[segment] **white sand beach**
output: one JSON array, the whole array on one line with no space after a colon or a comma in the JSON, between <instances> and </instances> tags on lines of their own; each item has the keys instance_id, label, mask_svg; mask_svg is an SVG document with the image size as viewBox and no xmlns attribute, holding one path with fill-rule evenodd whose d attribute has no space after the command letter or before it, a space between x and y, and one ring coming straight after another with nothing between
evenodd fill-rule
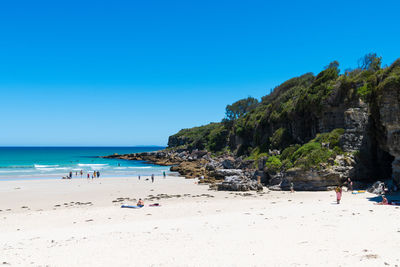
<instances>
[{"instance_id":1,"label":"white sand beach","mask_svg":"<svg viewBox=\"0 0 400 267\"><path fill-rule=\"evenodd\" d=\"M367 193L355 195L344 193L341 205L335 204L334 192L265 192L260 194L255 192L218 192L208 190L208 186L195 184L195 180L178 177L157 177L154 184L142 178L141 182L136 178L102 178L89 181L85 179L59 180L34 180L0 181L0 264L15 266L386 266L400 266L400 240L399 207L374 205L368 198L375 196ZM122 203L136 204L126 199L117 203L118 198L145 198L145 207L140 209L120 209ZM172 197L148 200L149 195L167 194ZM149 207L148 203L160 203L161 207Z\"/></svg>"}]
</instances>

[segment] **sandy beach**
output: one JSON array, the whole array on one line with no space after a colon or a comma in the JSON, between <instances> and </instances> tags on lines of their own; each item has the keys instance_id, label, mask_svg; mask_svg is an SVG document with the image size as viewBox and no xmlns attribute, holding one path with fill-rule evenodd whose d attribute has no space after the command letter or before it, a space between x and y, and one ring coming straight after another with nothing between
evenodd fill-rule
<instances>
[{"instance_id":1,"label":"sandy beach","mask_svg":"<svg viewBox=\"0 0 400 267\"><path fill-rule=\"evenodd\" d=\"M294 193L265 191L261 193L251 192L218 192L208 190L208 186L196 184L196 180L177 177L156 177L154 185L143 176L141 182L136 178L125 178L54 180L34 180L0 181L0 264L15 266L322 266L400 266L400 257L397 251L400 245L399 207L373 205L369 198L376 197L368 193L355 195L344 193L341 205L335 204L334 192L298 192ZM122 209L120 204L135 204L138 198L145 199L145 207L140 209ZM148 207L152 203L160 203L161 207Z\"/></svg>"}]
</instances>

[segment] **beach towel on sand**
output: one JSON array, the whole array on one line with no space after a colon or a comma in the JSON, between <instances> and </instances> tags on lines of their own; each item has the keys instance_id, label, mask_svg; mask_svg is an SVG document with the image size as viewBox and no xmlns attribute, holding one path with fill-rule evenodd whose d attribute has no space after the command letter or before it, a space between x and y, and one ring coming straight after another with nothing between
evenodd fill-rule
<instances>
[{"instance_id":1,"label":"beach towel on sand","mask_svg":"<svg viewBox=\"0 0 400 267\"><path fill-rule=\"evenodd\" d=\"M134 209L138 208L142 208L144 206L140 206L128 205L122 205L121 208L134 208Z\"/></svg>"}]
</instances>

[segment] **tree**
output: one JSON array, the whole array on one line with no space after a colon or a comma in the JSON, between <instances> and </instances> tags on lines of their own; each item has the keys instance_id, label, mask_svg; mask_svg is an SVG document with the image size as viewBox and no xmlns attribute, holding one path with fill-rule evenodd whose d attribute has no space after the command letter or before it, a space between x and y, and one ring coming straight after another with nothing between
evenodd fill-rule
<instances>
[{"instance_id":1,"label":"tree","mask_svg":"<svg viewBox=\"0 0 400 267\"><path fill-rule=\"evenodd\" d=\"M358 60L358 64L360 69L367 70L376 71L380 69L381 67L381 63L382 57L378 57L376 53L371 53L367 54Z\"/></svg>"},{"instance_id":2,"label":"tree","mask_svg":"<svg viewBox=\"0 0 400 267\"><path fill-rule=\"evenodd\" d=\"M340 64L339 63L339 62L335 60L336 61L331 62L328 66L325 66L325 69L334 69L338 70L338 74L340 72L338 68Z\"/></svg>"},{"instance_id":3,"label":"tree","mask_svg":"<svg viewBox=\"0 0 400 267\"><path fill-rule=\"evenodd\" d=\"M258 100L252 97L247 97L249 98L239 100L232 104L226 106L226 119L230 121L235 120L243 116L250 111L256 107L258 103Z\"/></svg>"}]
</instances>

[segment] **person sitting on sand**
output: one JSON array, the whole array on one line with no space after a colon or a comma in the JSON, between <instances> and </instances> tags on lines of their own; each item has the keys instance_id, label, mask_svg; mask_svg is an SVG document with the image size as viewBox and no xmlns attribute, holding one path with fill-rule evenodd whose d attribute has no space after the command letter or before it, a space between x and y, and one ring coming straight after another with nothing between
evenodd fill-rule
<instances>
[{"instance_id":1,"label":"person sitting on sand","mask_svg":"<svg viewBox=\"0 0 400 267\"><path fill-rule=\"evenodd\" d=\"M335 190L337 198L337 204L340 204L340 202L342 194L342 190L341 186L338 186Z\"/></svg>"},{"instance_id":2,"label":"person sitting on sand","mask_svg":"<svg viewBox=\"0 0 400 267\"><path fill-rule=\"evenodd\" d=\"M389 204L387 199L384 194L383 196L382 194L382 201L378 203L375 204L380 205L388 205Z\"/></svg>"},{"instance_id":3,"label":"person sitting on sand","mask_svg":"<svg viewBox=\"0 0 400 267\"><path fill-rule=\"evenodd\" d=\"M137 204L138 207L143 207L144 205L144 201L141 199L140 198Z\"/></svg>"}]
</instances>

